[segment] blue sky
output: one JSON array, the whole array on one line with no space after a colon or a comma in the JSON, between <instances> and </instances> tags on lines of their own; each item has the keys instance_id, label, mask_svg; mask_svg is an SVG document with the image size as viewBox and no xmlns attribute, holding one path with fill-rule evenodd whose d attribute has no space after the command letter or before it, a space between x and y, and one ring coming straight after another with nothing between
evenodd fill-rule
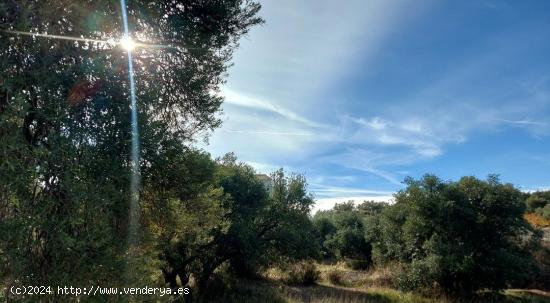
<instances>
[{"instance_id":1,"label":"blue sky","mask_svg":"<svg viewBox=\"0 0 550 303\"><path fill-rule=\"evenodd\" d=\"M252 30L241 43L222 93L226 98L222 113L223 126L214 132L206 149L216 157L230 151L263 173L280 168L305 174L318 201L317 209L330 207L334 202L349 199L387 199L403 186L401 182L407 176L418 178L426 173L434 173L445 179L456 179L464 175L484 177L493 172L524 190L550 188L550 1L532 1L326 0L272 0L262 2L265 24Z\"/></svg>"}]
</instances>

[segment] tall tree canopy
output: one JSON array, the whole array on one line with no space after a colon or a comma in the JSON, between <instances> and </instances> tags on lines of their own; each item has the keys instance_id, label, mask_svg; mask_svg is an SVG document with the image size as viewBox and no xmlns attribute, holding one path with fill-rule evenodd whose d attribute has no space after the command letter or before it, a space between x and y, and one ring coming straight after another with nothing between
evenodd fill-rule
<instances>
[{"instance_id":1,"label":"tall tree canopy","mask_svg":"<svg viewBox=\"0 0 550 303\"><path fill-rule=\"evenodd\" d=\"M1 278L37 284L46 281L50 284L76 283L84 281L107 281L122 265L120 257L127 228L127 207L129 195L131 129L130 125L128 69L127 55L116 42L122 37L121 7L118 1L90 0L25 0L19 1L9 0L0 2L0 242ZM261 22L257 15L260 5L248 0L218 0L152 1L128 0L128 19L133 38L142 44L157 45L140 47L133 52L142 148L141 170L144 183L154 180L161 184L170 179L157 164L178 165L177 153L196 136L219 125L217 116L222 100L217 93L238 40L252 26ZM219 199L217 191L209 191L196 199ZM61 36L65 38L24 35L24 32ZM193 190L181 189L181 196Z\"/></svg>"}]
</instances>

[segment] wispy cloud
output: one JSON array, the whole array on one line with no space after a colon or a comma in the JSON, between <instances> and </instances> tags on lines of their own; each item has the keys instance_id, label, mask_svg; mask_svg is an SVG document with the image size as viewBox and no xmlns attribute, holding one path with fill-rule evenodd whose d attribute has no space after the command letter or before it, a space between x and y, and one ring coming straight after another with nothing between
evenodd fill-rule
<instances>
[{"instance_id":1,"label":"wispy cloud","mask_svg":"<svg viewBox=\"0 0 550 303\"><path fill-rule=\"evenodd\" d=\"M385 196L392 195L393 192L386 191L372 190L360 188L348 187L340 187L321 184L315 183L311 183L310 188L315 191L318 197L328 198L329 197L338 197L343 195L341 194L352 195L373 195Z\"/></svg>"},{"instance_id":2,"label":"wispy cloud","mask_svg":"<svg viewBox=\"0 0 550 303\"><path fill-rule=\"evenodd\" d=\"M385 119L380 117L366 118L346 118L354 122L356 127L352 127L348 131L352 134L349 138L353 141L381 145L393 145L409 147L414 152L426 157L434 157L442 154L441 147L442 145L449 142L460 142L464 139L460 136L449 136L449 133L444 129L437 129L434 125L423 119L412 116L405 116L396 121Z\"/></svg>"},{"instance_id":3,"label":"wispy cloud","mask_svg":"<svg viewBox=\"0 0 550 303\"><path fill-rule=\"evenodd\" d=\"M382 165L389 164L392 160L381 153L370 152L365 149L348 149L347 151L324 157L324 161L345 167L358 170L372 174L381 178L395 185L402 185L400 181L391 173L385 170L378 168Z\"/></svg>"},{"instance_id":4,"label":"wispy cloud","mask_svg":"<svg viewBox=\"0 0 550 303\"><path fill-rule=\"evenodd\" d=\"M228 89L224 89L222 93L225 97L226 103L244 107L252 108L270 112L275 113L287 119L294 121L300 122L310 127L322 128L327 126L323 124L315 122L281 106L275 105L274 103L261 99L253 97Z\"/></svg>"},{"instance_id":5,"label":"wispy cloud","mask_svg":"<svg viewBox=\"0 0 550 303\"><path fill-rule=\"evenodd\" d=\"M278 131L250 130L222 130L223 132L234 133L254 134L269 135L273 135L294 136L312 136L312 134L310 133L302 133L288 132Z\"/></svg>"},{"instance_id":6,"label":"wispy cloud","mask_svg":"<svg viewBox=\"0 0 550 303\"><path fill-rule=\"evenodd\" d=\"M528 125L540 126L544 126L548 125L548 123L542 122L533 121L529 120L515 120L499 119L495 119L496 121L511 124L519 125L526 126L524 125L530 126Z\"/></svg>"}]
</instances>

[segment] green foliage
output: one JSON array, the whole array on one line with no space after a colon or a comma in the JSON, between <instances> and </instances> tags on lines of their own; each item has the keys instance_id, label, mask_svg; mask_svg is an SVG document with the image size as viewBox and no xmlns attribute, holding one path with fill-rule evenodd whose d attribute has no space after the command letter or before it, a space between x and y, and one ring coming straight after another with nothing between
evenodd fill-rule
<instances>
[{"instance_id":1,"label":"green foliage","mask_svg":"<svg viewBox=\"0 0 550 303\"><path fill-rule=\"evenodd\" d=\"M247 276L254 275L261 269L274 263L289 262L315 257L319 251L315 243L309 236L313 229L309 216L310 209L313 204L313 200L307 191L307 184L303 176L297 175L286 176L282 170L277 171L271 175L272 188L269 194L261 180L257 178L253 169L247 165L235 161L234 157L228 155L220 161L221 167L219 178L220 185L231 198L226 206L229 214L229 219L232 223L227 234L220 238L220 251L227 259L231 265L231 269L240 276Z\"/></svg>"},{"instance_id":2,"label":"green foliage","mask_svg":"<svg viewBox=\"0 0 550 303\"><path fill-rule=\"evenodd\" d=\"M169 166L165 171L166 176L175 176L166 183L163 179L153 180L149 183L152 188L163 190L147 198L147 213L146 218L150 218L148 226L161 257L163 275L166 283L175 288L179 282L186 285L193 278L198 289L204 291L215 271L226 265L227 270L239 276L253 276L266 266L281 262L288 262L315 257L318 250L315 240L308 237L313 228L308 213L313 201L307 192L305 179L300 176L286 177L282 171L278 171L272 175L273 189L269 194L264 185L250 166L237 162L233 154L229 154L217 161L211 160L207 154L189 150L178 154L179 160L175 166ZM196 174L186 178L187 173Z\"/></svg>"},{"instance_id":3,"label":"green foliage","mask_svg":"<svg viewBox=\"0 0 550 303\"><path fill-rule=\"evenodd\" d=\"M550 191L539 191L531 194L530 193L526 200L527 211L530 212L539 212L544 208L549 205L550 205Z\"/></svg>"},{"instance_id":4,"label":"green foliage","mask_svg":"<svg viewBox=\"0 0 550 303\"><path fill-rule=\"evenodd\" d=\"M415 289L430 288L435 284L447 292L457 294L470 294L479 289L501 289L521 278L527 273L530 264L528 257L519 246L522 241L522 237L530 228L522 217L524 207L521 192L509 184L502 184L492 175L486 182L472 177L464 177L457 182L443 182L434 176L428 175L420 180L407 179L407 188L395 195L396 203L385 210L380 222L381 241L373 244L383 260L398 260L406 264L406 270L398 279L397 285L405 289Z\"/></svg>"},{"instance_id":5,"label":"green foliage","mask_svg":"<svg viewBox=\"0 0 550 303\"><path fill-rule=\"evenodd\" d=\"M371 262L371 245L369 241L373 239L370 235L370 231L376 226L380 212L384 209L385 204L376 202L365 202L356 207L352 201L340 204L336 204L332 210L318 212L313 219L314 224L318 241L322 244L322 251L325 258L335 257L339 259L346 259L351 266L358 268L367 268Z\"/></svg>"},{"instance_id":6,"label":"green foliage","mask_svg":"<svg viewBox=\"0 0 550 303\"><path fill-rule=\"evenodd\" d=\"M527 207L527 212L535 213L541 216L546 219L550 219L550 191L539 191L533 193L529 195L525 202Z\"/></svg>"},{"instance_id":7,"label":"green foliage","mask_svg":"<svg viewBox=\"0 0 550 303\"><path fill-rule=\"evenodd\" d=\"M543 217L544 218L550 220L550 203L549 203L544 206L544 207L536 209L536 213Z\"/></svg>"},{"instance_id":8,"label":"green foliage","mask_svg":"<svg viewBox=\"0 0 550 303\"><path fill-rule=\"evenodd\" d=\"M334 257L334 253L332 251L324 241L329 241L336 232L336 227L330 218L324 216L320 213L317 213L313 219L314 229L315 227L315 232L317 240L321 247L321 253L323 258L329 258Z\"/></svg>"},{"instance_id":9,"label":"green foliage","mask_svg":"<svg viewBox=\"0 0 550 303\"><path fill-rule=\"evenodd\" d=\"M380 215L383 211L388 205L388 204L384 202L368 201L364 201L364 202L358 205L357 206L357 210L365 216L367 216L371 217Z\"/></svg>"}]
</instances>

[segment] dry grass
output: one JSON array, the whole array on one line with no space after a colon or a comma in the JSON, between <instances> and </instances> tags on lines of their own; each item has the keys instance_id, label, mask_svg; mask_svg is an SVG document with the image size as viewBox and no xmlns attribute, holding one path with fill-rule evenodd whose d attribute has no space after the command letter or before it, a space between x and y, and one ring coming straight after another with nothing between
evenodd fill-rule
<instances>
[{"instance_id":1,"label":"dry grass","mask_svg":"<svg viewBox=\"0 0 550 303\"><path fill-rule=\"evenodd\" d=\"M383 303L406 302L431 303L435 301L413 294L407 293L402 293L391 289L373 288L368 289L362 288L357 288L341 287L325 285L311 286L313 287L303 288L296 287L284 289L283 292L284 296L291 302L327 303L357 303L362 302Z\"/></svg>"},{"instance_id":2,"label":"dry grass","mask_svg":"<svg viewBox=\"0 0 550 303\"><path fill-rule=\"evenodd\" d=\"M236 287L225 295L218 301L212 302L256 302L260 303L267 302L296 303L300 302L315 303L393 303L403 302L408 303L428 303L489 302L522 303L532 302L537 303L550 302L550 293L534 290L507 290L504 294L493 296L488 296L474 300L461 301L439 297L435 298L429 298L413 293L406 293L391 289L392 276L399 267L394 265L363 271L351 270L342 263L335 264L317 264L317 268L321 273L321 279L316 285L308 286L290 286L283 283L285 276L285 271L278 269L271 269L265 273L265 280L259 281L240 281Z\"/></svg>"},{"instance_id":3,"label":"dry grass","mask_svg":"<svg viewBox=\"0 0 550 303\"><path fill-rule=\"evenodd\" d=\"M333 264L317 264L324 282L339 286L357 287L370 288L368 287L387 288L391 288L393 284L393 277L401 268L397 265L391 264L381 267L374 267L366 271L349 269L343 262Z\"/></svg>"},{"instance_id":4,"label":"dry grass","mask_svg":"<svg viewBox=\"0 0 550 303\"><path fill-rule=\"evenodd\" d=\"M537 228L541 228L550 227L550 220L546 219L539 215L535 213L527 213L523 215L524 219L528 222L533 226Z\"/></svg>"}]
</instances>

